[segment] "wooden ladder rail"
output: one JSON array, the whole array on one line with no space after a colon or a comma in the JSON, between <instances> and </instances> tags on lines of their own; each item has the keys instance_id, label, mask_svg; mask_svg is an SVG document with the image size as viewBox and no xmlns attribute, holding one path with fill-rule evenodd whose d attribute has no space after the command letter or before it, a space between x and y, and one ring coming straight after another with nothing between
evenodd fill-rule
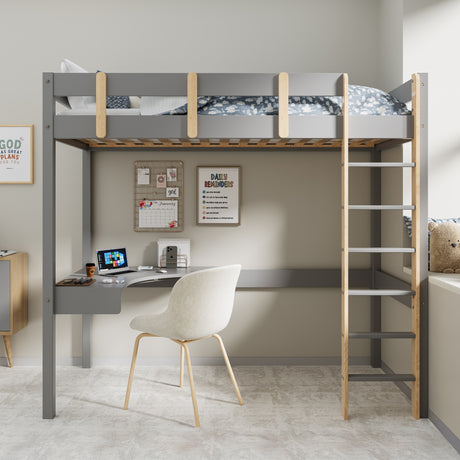
<instances>
[{"instance_id":1,"label":"wooden ladder rail","mask_svg":"<svg viewBox=\"0 0 460 460\"><path fill-rule=\"evenodd\" d=\"M349 359L349 352L348 348L349 342L349 251L349 171L348 126L348 74L344 73L342 79L343 88L342 105L342 117L343 127L341 157L342 179L342 241L341 300L341 353L342 359L341 368L342 390L342 415L344 420L348 420L348 379L349 371L348 367Z\"/></svg>"},{"instance_id":2,"label":"wooden ladder rail","mask_svg":"<svg viewBox=\"0 0 460 460\"><path fill-rule=\"evenodd\" d=\"M412 247L414 251L411 256L411 267L412 271L411 284L411 288L414 293L412 298L411 313L411 319L412 331L415 336L411 341L412 367L412 373L415 379L412 383L411 399L412 411L412 416L416 419L420 419L420 280L421 241L420 234L421 230L420 213L420 202L421 198L420 191L420 74L412 74L412 113L414 121L414 136L412 142L412 162L416 164L412 169L412 174L411 178L412 186L412 204L414 208L412 211Z\"/></svg>"}]
</instances>

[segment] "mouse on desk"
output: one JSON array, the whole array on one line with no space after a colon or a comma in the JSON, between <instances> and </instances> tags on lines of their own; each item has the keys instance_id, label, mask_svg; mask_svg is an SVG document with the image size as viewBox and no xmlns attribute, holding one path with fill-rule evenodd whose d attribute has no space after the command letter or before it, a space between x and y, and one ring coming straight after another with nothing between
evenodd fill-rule
<instances>
[{"instance_id":1,"label":"mouse on desk","mask_svg":"<svg viewBox=\"0 0 460 460\"><path fill-rule=\"evenodd\" d=\"M155 270L157 273L167 273L167 270L165 269L159 268Z\"/></svg>"}]
</instances>

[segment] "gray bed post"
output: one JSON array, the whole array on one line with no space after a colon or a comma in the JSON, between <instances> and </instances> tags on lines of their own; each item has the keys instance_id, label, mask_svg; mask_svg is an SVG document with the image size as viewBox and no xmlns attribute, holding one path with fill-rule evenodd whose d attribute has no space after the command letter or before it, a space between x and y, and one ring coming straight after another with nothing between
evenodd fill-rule
<instances>
[{"instance_id":1,"label":"gray bed post","mask_svg":"<svg viewBox=\"0 0 460 460\"><path fill-rule=\"evenodd\" d=\"M371 169L371 204L376 205L381 205L381 168L375 167ZM381 210L371 211L371 247L381 247ZM371 296L371 332L381 332L381 296ZM372 368L381 368L381 339L371 339L370 344L370 359ZM371 253L371 289L377 289L376 273L381 270L381 253ZM381 150L374 149L371 153L373 162L381 162Z\"/></svg>"},{"instance_id":2,"label":"gray bed post","mask_svg":"<svg viewBox=\"0 0 460 460\"><path fill-rule=\"evenodd\" d=\"M82 265L85 270L85 264L92 261L91 228L91 150L83 150L82 153ZM92 315L88 314L82 314L82 368L91 368L91 335Z\"/></svg>"},{"instance_id":3,"label":"gray bed post","mask_svg":"<svg viewBox=\"0 0 460 460\"><path fill-rule=\"evenodd\" d=\"M54 135L54 121L55 107L53 90L54 82L53 73L43 73L43 80L43 203L43 323L42 327L43 343L43 410L42 415L44 419L51 419L55 417L56 409L56 362L55 329L54 300L56 250L55 229L56 216L55 195L55 185L56 181L55 174L55 157L56 149Z\"/></svg>"},{"instance_id":4,"label":"gray bed post","mask_svg":"<svg viewBox=\"0 0 460 460\"><path fill-rule=\"evenodd\" d=\"M429 317L428 304L428 233L427 229L428 221L428 73L420 73L420 121L421 125L420 130L420 225L421 230L420 234L420 245L421 249L420 262L420 417L427 418L429 405L428 396L428 371L429 367L428 356L428 340L429 342L428 330L429 326L428 321Z\"/></svg>"}]
</instances>

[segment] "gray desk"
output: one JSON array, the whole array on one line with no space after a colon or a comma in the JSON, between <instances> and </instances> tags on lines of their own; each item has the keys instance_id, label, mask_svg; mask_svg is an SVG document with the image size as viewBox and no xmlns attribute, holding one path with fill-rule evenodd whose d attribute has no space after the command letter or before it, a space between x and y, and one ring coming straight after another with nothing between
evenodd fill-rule
<instances>
[{"instance_id":1,"label":"gray desk","mask_svg":"<svg viewBox=\"0 0 460 460\"><path fill-rule=\"evenodd\" d=\"M96 282L90 286L55 286L55 314L118 314L121 310L121 300L122 292L125 287L172 287L177 280L186 274L202 269L207 267L191 267L187 268L167 269L167 273L159 273L150 270L127 273L116 277L119 281L124 280L124 282L108 284L102 282L109 277L95 275ZM80 271L74 275L82 276Z\"/></svg>"},{"instance_id":2,"label":"gray desk","mask_svg":"<svg viewBox=\"0 0 460 460\"><path fill-rule=\"evenodd\" d=\"M153 270L138 271L111 277L95 275L96 283L89 286L55 286L55 314L82 314L82 367L91 368L91 330L93 314L119 314L121 310L121 300L123 289L129 287L172 287L178 279L187 274L207 267L191 267L185 268L167 269L167 273L159 273ZM115 278L120 282L107 284L102 281ZM83 270L70 276L83 276Z\"/></svg>"}]
</instances>

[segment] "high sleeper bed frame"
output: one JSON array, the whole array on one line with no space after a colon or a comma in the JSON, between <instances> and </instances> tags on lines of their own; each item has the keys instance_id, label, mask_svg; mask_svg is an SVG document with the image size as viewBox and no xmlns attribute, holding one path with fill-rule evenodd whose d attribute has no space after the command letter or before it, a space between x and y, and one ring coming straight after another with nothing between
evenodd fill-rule
<instances>
[{"instance_id":1,"label":"high sleeper bed frame","mask_svg":"<svg viewBox=\"0 0 460 460\"><path fill-rule=\"evenodd\" d=\"M401 116L348 116L348 74L104 74L75 74L43 73L43 82L43 414L43 418L54 418L56 411L55 314L83 314L83 365L89 366L89 329L92 313L108 313L112 302L121 303L121 290L81 289L77 292L91 292L95 299L75 298L70 289L56 286L56 234L55 174L56 140L83 150L82 266L91 259L91 153L104 150L205 149L276 149L317 150L324 149L342 151L342 269L243 270L238 283L238 288L303 287L342 287L342 416L348 420L348 387L350 381L394 381L407 392L403 381L411 381L412 416L416 418L428 417L428 333L427 168L428 149L427 144L427 74L414 74L411 79L390 93L401 101L412 103L412 114ZM349 374L348 340L362 338L371 339L371 366L381 368L381 339L406 338L412 342L412 374L394 374L389 371L378 374ZM214 96L279 96L279 116L201 116L197 114L197 99L199 95ZM136 116L108 115L105 108L106 95L169 96L187 96L188 106L187 115ZM412 210L412 243L410 248L381 248L381 214L383 210ZM412 168L412 205L381 205L381 170L386 167ZM288 97L292 95L342 96L342 116L288 116ZM381 327L381 296L390 296L411 309L412 327L408 332L382 332ZM349 248L348 227L349 211L371 210L371 248ZM349 171L351 167L370 167L372 183L369 206L349 204ZM368 332L349 332L349 297L357 295L371 296L371 324ZM390 252L412 253L412 280L409 284L382 271L381 254ZM56 103L61 96L96 96L96 113L92 115L56 115ZM412 161L407 163L382 162L382 151L407 142L412 142ZM349 253L370 252L371 264L370 269L349 269ZM371 152L371 162L349 162L349 150L367 150Z\"/></svg>"}]
</instances>

